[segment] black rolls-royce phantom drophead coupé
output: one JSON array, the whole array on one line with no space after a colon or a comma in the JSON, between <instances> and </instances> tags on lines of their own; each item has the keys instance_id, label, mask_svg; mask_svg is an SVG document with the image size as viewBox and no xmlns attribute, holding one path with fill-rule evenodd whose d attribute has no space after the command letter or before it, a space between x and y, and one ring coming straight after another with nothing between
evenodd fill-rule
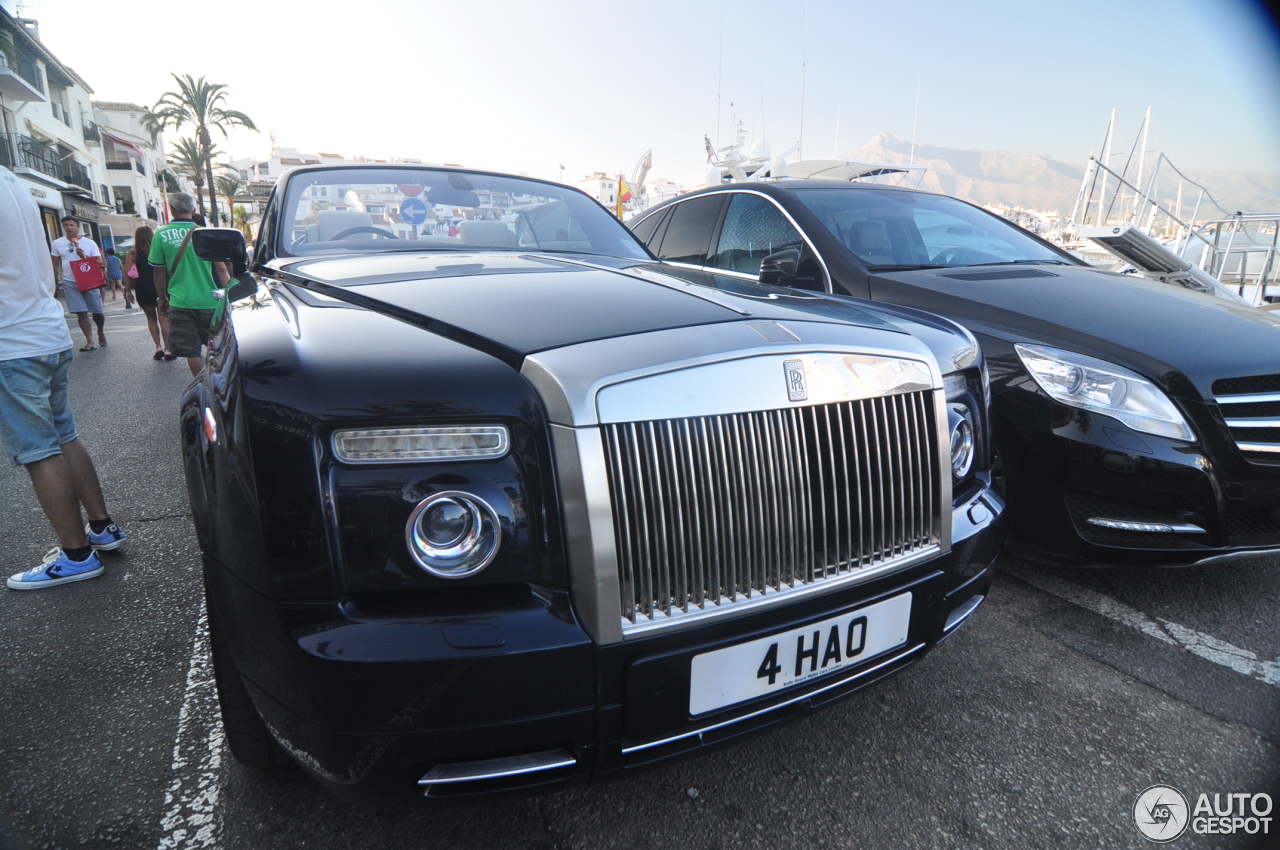
<instances>
[{"instance_id":1,"label":"black rolls-royce phantom drophead coup\u00e9","mask_svg":"<svg viewBox=\"0 0 1280 850\"><path fill-rule=\"evenodd\" d=\"M953 323L913 309L856 303L740 281L721 289L675 278L618 221L580 191L526 178L437 167L372 166L298 168L280 179L266 209L250 268L236 230L197 230L196 255L237 266L200 375L184 395L181 412L187 482L203 559L213 656L225 727L236 758L261 767L291 758L339 795L380 801L480 794L592 778L696 751L833 699L908 666L958 627L986 596L1004 505L991 490L987 376L975 339Z\"/></svg>"}]
</instances>

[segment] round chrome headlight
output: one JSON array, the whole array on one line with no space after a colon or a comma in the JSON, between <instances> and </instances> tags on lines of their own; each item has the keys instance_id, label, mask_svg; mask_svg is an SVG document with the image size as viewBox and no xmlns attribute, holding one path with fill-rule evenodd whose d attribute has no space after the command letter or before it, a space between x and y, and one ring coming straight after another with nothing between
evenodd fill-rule
<instances>
[{"instance_id":1,"label":"round chrome headlight","mask_svg":"<svg viewBox=\"0 0 1280 850\"><path fill-rule=\"evenodd\" d=\"M501 543L500 523L497 514L489 504L475 495L459 491L444 491L432 495L417 505L406 523L406 539L410 553L418 564L430 574L443 578L464 578L480 572L492 561Z\"/></svg>"},{"instance_id":2,"label":"round chrome headlight","mask_svg":"<svg viewBox=\"0 0 1280 850\"><path fill-rule=\"evenodd\" d=\"M949 406L950 452L953 475L956 479L962 479L971 471L974 457L975 434L969 411L965 405L953 404Z\"/></svg>"}]
</instances>

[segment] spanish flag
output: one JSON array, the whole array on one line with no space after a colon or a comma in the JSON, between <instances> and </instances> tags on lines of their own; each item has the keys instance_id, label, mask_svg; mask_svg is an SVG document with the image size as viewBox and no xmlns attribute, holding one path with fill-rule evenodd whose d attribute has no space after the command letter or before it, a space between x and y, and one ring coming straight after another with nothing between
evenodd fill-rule
<instances>
[{"instance_id":1,"label":"spanish flag","mask_svg":"<svg viewBox=\"0 0 1280 850\"><path fill-rule=\"evenodd\" d=\"M621 174L619 178L616 208L616 216L621 220L623 215L623 208L624 204L632 199L632 193L628 185Z\"/></svg>"}]
</instances>

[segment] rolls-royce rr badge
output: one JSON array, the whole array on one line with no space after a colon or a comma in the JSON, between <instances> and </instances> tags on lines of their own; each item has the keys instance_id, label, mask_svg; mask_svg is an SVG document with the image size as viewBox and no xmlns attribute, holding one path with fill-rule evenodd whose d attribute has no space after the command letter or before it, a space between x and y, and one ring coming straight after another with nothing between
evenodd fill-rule
<instances>
[{"instance_id":1,"label":"rolls-royce rr badge","mask_svg":"<svg viewBox=\"0 0 1280 850\"><path fill-rule=\"evenodd\" d=\"M803 401L807 399L804 368L802 360L787 360L783 363L789 402Z\"/></svg>"}]
</instances>

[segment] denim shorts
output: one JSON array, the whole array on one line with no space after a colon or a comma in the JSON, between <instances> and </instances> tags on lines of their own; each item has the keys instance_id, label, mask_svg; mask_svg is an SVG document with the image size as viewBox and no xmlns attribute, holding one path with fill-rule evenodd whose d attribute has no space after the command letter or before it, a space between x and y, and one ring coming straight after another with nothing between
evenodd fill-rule
<instances>
[{"instance_id":1,"label":"denim shorts","mask_svg":"<svg viewBox=\"0 0 1280 850\"><path fill-rule=\"evenodd\" d=\"M62 287L68 311L72 313L84 313L89 312L101 315L104 311L101 296L101 288L83 292L79 290L74 282L69 283L63 282Z\"/></svg>"},{"instance_id":2,"label":"denim shorts","mask_svg":"<svg viewBox=\"0 0 1280 850\"><path fill-rule=\"evenodd\" d=\"M73 355L70 349L56 354L0 361L0 435L7 451L16 465L29 464L61 453L61 446L78 438L67 397L68 373Z\"/></svg>"}]
</instances>

